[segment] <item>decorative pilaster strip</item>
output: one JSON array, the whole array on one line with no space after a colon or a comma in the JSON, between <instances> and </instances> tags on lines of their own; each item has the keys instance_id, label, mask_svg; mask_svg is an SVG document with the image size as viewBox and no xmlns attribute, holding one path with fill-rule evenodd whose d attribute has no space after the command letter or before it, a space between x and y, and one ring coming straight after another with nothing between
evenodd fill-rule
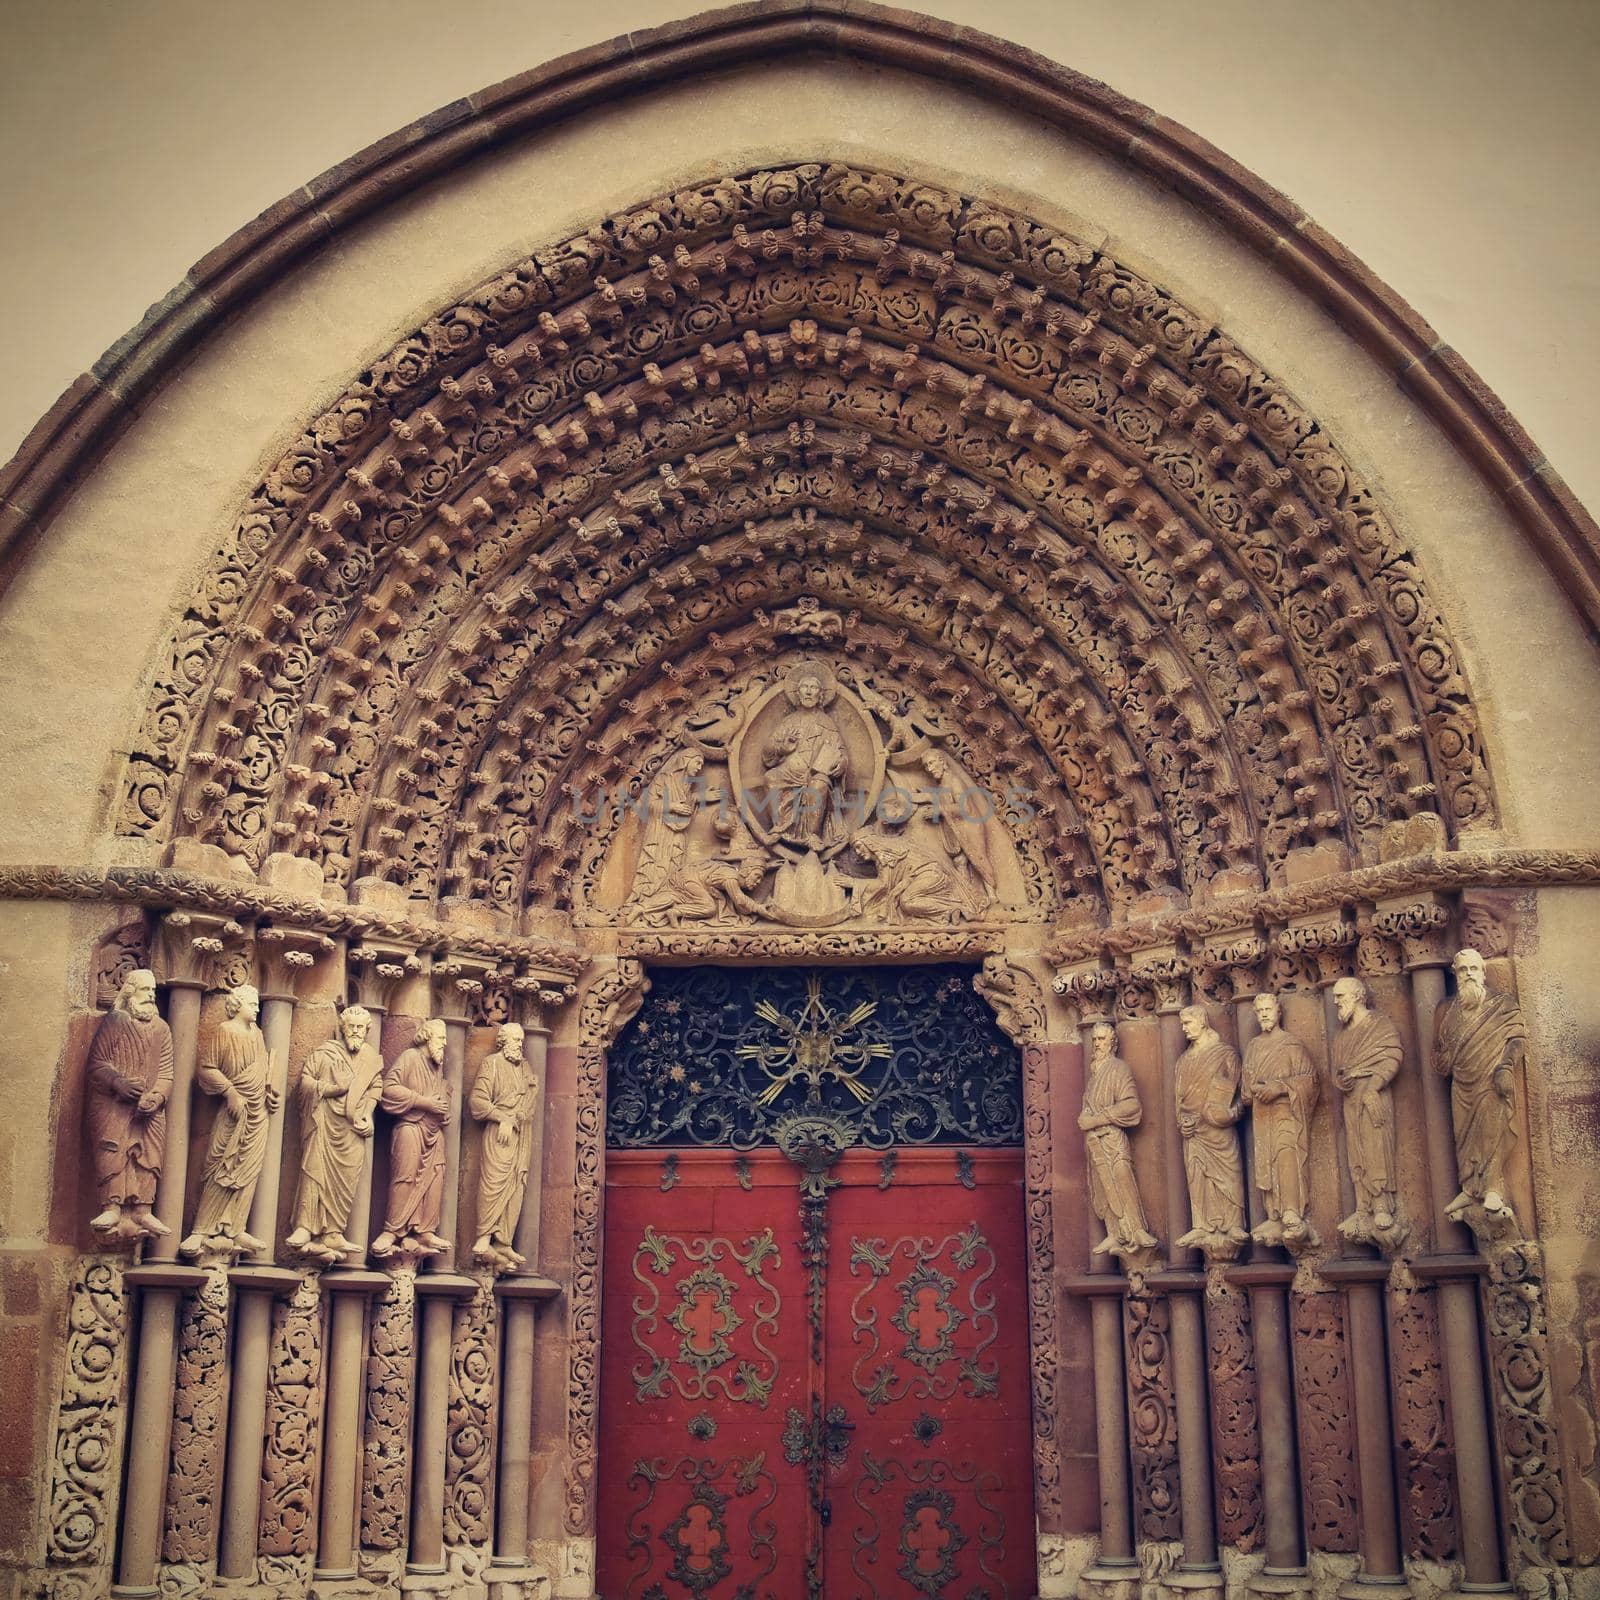
<instances>
[{"instance_id":1,"label":"decorative pilaster strip","mask_svg":"<svg viewBox=\"0 0 1600 1600\"><path fill-rule=\"evenodd\" d=\"M365 1550L404 1551L409 1524L411 1411L415 1361L415 1275L409 1268L394 1271L388 1288L373 1309L365 1392L360 1544Z\"/></svg>"},{"instance_id":2,"label":"decorative pilaster strip","mask_svg":"<svg viewBox=\"0 0 1600 1600\"><path fill-rule=\"evenodd\" d=\"M1432 1288L1393 1287L1389 1299L1390 1355L1397 1453L1399 1465L1401 1535L1405 1552L1444 1564L1457 1556L1459 1547L1453 1461L1454 1453L1445 1388L1436 1295Z\"/></svg>"},{"instance_id":3,"label":"decorative pilaster strip","mask_svg":"<svg viewBox=\"0 0 1600 1600\"><path fill-rule=\"evenodd\" d=\"M275 1311L269 1377L262 1474L259 1550L263 1557L310 1557L316 1543L316 1482L323 1379L323 1336L318 1275L309 1275Z\"/></svg>"},{"instance_id":4,"label":"decorative pilaster strip","mask_svg":"<svg viewBox=\"0 0 1600 1600\"><path fill-rule=\"evenodd\" d=\"M203 1285L184 1303L179 1338L162 1558L169 1563L205 1564L215 1558L228 1387L227 1372L229 1285L225 1266L211 1267Z\"/></svg>"},{"instance_id":5,"label":"decorative pilaster strip","mask_svg":"<svg viewBox=\"0 0 1600 1600\"><path fill-rule=\"evenodd\" d=\"M80 1263L70 1291L66 1348L56 1415L47 1500L46 1559L50 1566L84 1571L86 1584L107 1582L112 1552L110 1530L114 1515L121 1458L122 1402L126 1371L128 1315L120 1262L86 1258Z\"/></svg>"},{"instance_id":6,"label":"decorative pilaster strip","mask_svg":"<svg viewBox=\"0 0 1600 1600\"><path fill-rule=\"evenodd\" d=\"M576 1093L576 1159L569 1352L565 1526L570 1535L589 1535L594 1529L594 1483L597 1453L600 1315L600 1259L604 1169L605 1058L608 1045L638 1011L649 985L639 962L624 959L590 983L580 1007Z\"/></svg>"},{"instance_id":7,"label":"decorative pilaster strip","mask_svg":"<svg viewBox=\"0 0 1600 1600\"><path fill-rule=\"evenodd\" d=\"M456 1308L449 1383L444 1534L446 1545L485 1548L491 1541L492 1476L495 1457L495 1422L498 1394L499 1315L491 1275L482 1274L475 1294Z\"/></svg>"},{"instance_id":8,"label":"decorative pilaster strip","mask_svg":"<svg viewBox=\"0 0 1600 1600\"><path fill-rule=\"evenodd\" d=\"M1178 1463L1176 1400L1172 1381L1169 1302L1166 1296L1129 1295L1124 1304L1135 1521L1139 1540L1160 1543L1182 1538Z\"/></svg>"},{"instance_id":9,"label":"decorative pilaster strip","mask_svg":"<svg viewBox=\"0 0 1600 1600\"><path fill-rule=\"evenodd\" d=\"M1206 1285L1205 1306L1218 1517L1218 1543L1249 1554L1261 1546L1264 1514L1261 1466L1261 1448L1254 1340L1247 1292L1225 1282L1214 1269Z\"/></svg>"},{"instance_id":10,"label":"decorative pilaster strip","mask_svg":"<svg viewBox=\"0 0 1600 1600\"><path fill-rule=\"evenodd\" d=\"M1333 1553L1353 1553L1359 1549L1357 1479L1352 1430L1352 1400L1342 1295L1336 1292L1292 1292L1290 1296L1299 1445L1308 1548Z\"/></svg>"},{"instance_id":11,"label":"decorative pilaster strip","mask_svg":"<svg viewBox=\"0 0 1600 1600\"><path fill-rule=\"evenodd\" d=\"M974 989L994 1009L1000 1027L1022 1050L1026 1215L1028 1235L1029 1308L1036 1515L1044 1532L1058 1531L1062 1520L1062 1466L1057 1436L1057 1371L1059 1290L1055 1281L1051 1124L1044 999L1037 980L1025 969L998 956L990 956L974 980Z\"/></svg>"}]
</instances>

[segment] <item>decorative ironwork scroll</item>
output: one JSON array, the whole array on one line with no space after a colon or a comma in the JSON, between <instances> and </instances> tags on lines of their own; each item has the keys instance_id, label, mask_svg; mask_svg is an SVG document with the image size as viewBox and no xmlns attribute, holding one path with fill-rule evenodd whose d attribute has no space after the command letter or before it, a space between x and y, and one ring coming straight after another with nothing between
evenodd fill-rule
<instances>
[{"instance_id":1,"label":"decorative ironwork scroll","mask_svg":"<svg viewBox=\"0 0 1600 1600\"><path fill-rule=\"evenodd\" d=\"M759 1452L748 1458L720 1462L707 1458L686 1458L670 1463L664 1458L637 1460L628 1487L644 1492L627 1519L627 1560L634 1569L625 1588L625 1600L635 1600L645 1577L656 1573L695 1597L703 1596L731 1574L740 1580L739 1594L765 1593L759 1583L776 1569L778 1522L767 1513L777 1497L778 1484L765 1464L765 1454ZM668 1502L659 1509L663 1515L676 1508L676 1515L659 1528L651 1526L659 1495ZM675 1485L689 1491L680 1501L666 1492ZM666 1592L654 1583L642 1595L650 1598ZM669 1564L664 1572L657 1546L664 1546Z\"/></svg>"},{"instance_id":2,"label":"decorative ironwork scroll","mask_svg":"<svg viewBox=\"0 0 1600 1600\"><path fill-rule=\"evenodd\" d=\"M607 1140L615 1148L667 1145L727 1145L744 1151L771 1140L784 1122L798 1115L823 1115L852 1125L855 1144L880 1150L894 1144L1016 1145L1023 1141L1023 1106L1015 1049L972 986L970 967L931 965L898 969L745 972L704 966L653 972L651 995L608 1055Z\"/></svg>"},{"instance_id":3,"label":"decorative ironwork scroll","mask_svg":"<svg viewBox=\"0 0 1600 1600\"><path fill-rule=\"evenodd\" d=\"M886 1561L906 1584L934 1600L961 1575L957 1557L972 1544L972 1576L984 1580L968 1592L1003 1598L1011 1593L1000 1571L1006 1536L1005 1518L988 1496L1000 1492L1000 1478L969 1463L954 1465L944 1461L910 1462L880 1459L867 1452L852 1496L861 1516L851 1535L850 1566L864 1593L879 1593L890 1587L877 1569ZM978 1512L973 1524L963 1528L954 1487L969 1491L963 1498ZM890 1527L884 1529L878 1501L882 1498ZM899 1497L892 1492L897 1483L904 1486Z\"/></svg>"}]
</instances>

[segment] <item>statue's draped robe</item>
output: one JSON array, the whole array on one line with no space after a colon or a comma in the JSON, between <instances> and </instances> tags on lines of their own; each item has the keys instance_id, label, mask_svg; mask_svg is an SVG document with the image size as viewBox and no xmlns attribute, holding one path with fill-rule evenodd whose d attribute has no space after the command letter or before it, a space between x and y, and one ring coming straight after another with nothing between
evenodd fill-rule
<instances>
[{"instance_id":1,"label":"statue's draped robe","mask_svg":"<svg viewBox=\"0 0 1600 1600\"><path fill-rule=\"evenodd\" d=\"M1243 1065L1243 1095L1252 1105L1252 1125L1256 1186L1268 1197L1268 1213L1275 1221L1291 1210L1304 1218L1308 1209L1309 1121L1317 1099L1319 1084L1314 1063L1302 1043L1281 1028L1258 1035L1247 1044ZM1281 1097L1258 1100L1257 1095L1268 1086L1285 1091Z\"/></svg>"},{"instance_id":2,"label":"statue's draped robe","mask_svg":"<svg viewBox=\"0 0 1600 1600\"><path fill-rule=\"evenodd\" d=\"M1335 1082L1345 1094L1343 1115L1346 1134L1346 1153L1359 1213L1381 1212L1396 1213L1395 1124L1389 1086L1400 1068L1403 1047L1393 1022L1372 1011L1336 1031L1331 1052Z\"/></svg>"},{"instance_id":3,"label":"statue's draped robe","mask_svg":"<svg viewBox=\"0 0 1600 1600\"><path fill-rule=\"evenodd\" d=\"M447 1151L444 1134L445 1118L422 1105L423 1098L448 1097L448 1086L441 1072L435 1069L422 1046L414 1046L403 1052L384 1075L381 1103L396 1119L391 1144L391 1178L385 1231L396 1236L436 1232L441 1216Z\"/></svg>"},{"instance_id":4,"label":"statue's draped robe","mask_svg":"<svg viewBox=\"0 0 1600 1600\"><path fill-rule=\"evenodd\" d=\"M299 1086L303 1148L301 1176L293 1224L319 1239L343 1234L351 1223L354 1200L369 1142L353 1126L358 1119L370 1121L381 1089L382 1061L376 1049L365 1045L353 1058L341 1040L332 1040L317 1048L306 1060Z\"/></svg>"},{"instance_id":5,"label":"statue's draped robe","mask_svg":"<svg viewBox=\"0 0 1600 1600\"><path fill-rule=\"evenodd\" d=\"M794 709L779 722L763 751L771 829L779 837L816 847L830 843L838 836L839 821L830 803L835 782L843 782L846 769L846 751L838 728L829 714L819 709Z\"/></svg>"},{"instance_id":6,"label":"statue's draped robe","mask_svg":"<svg viewBox=\"0 0 1600 1600\"><path fill-rule=\"evenodd\" d=\"M1244 1181L1235 1123L1239 1114L1240 1058L1230 1046L1221 1042L1192 1046L1181 1055L1176 1066L1176 1105L1178 1113L1196 1117L1195 1131L1183 1139L1184 1162L1194 1228L1217 1234L1242 1231L1244 1216Z\"/></svg>"},{"instance_id":7,"label":"statue's draped robe","mask_svg":"<svg viewBox=\"0 0 1600 1600\"><path fill-rule=\"evenodd\" d=\"M90 1047L88 1066L90 1093L87 1116L97 1181L104 1201L123 1205L152 1205L164 1156L166 1136L166 1099L173 1087L173 1048L169 1026L159 1016L143 1023L121 1008L111 1011L100 1023ZM124 1099L115 1090L124 1081L141 1095L153 1089L161 1092L163 1105L148 1115L138 1110L136 1100Z\"/></svg>"},{"instance_id":8,"label":"statue's draped robe","mask_svg":"<svg viewBox=\"0 0 1600 1600\"><path fill-rule=\"evenodd\" d=\"M1512 1103L1497 1092L1494 1081L1497 1069L1507 1058L1512 1045L1526 1040L1526 1029L1517 1004L1502 996L1487 993L1477 1006L1470 1008L1458 997L1445 1002L1437 1012L1434 1062L1437 1071L1450 1077L1461 1191L1480 1201L1489 1190L1503 1190L1502 1160L1510 1139Z\"/></svg>"},{"instance_id":9,"label":"statue's draped robe","mask_svg":"<svg viewBox=\"0 0 1600 1600\"><path fill-rule=\"evenodd\" d=\"M631 890L633 898L640 899L656 894L683 863L688 840L687 830L692 822L701 794L696 775L690 772L688 757L693 751L681 752L668 762L648 794L643 840Z\"/></svg>"},{"instance_id":10,"label":"statue's draped robe","mask_svg":"<svg viewBox=\"0 0 1600 1600\"><path fill-rule=\"evenodd\" d=\"M244 1232L256 1184L266 1158L269 1120L266 1101L271 1071L271 1060L260 1027L240 1016L224 1022L215 1032L207 1058L201 1063L196 1079L207 1092L220 1095L231 1087L243 1101L243 1109L236 1114L224 1103L219 1107L203 1167L203 1186L192 1231L203 1237Z\"/></svg>"},{"instance_id":11,"label":"statue's draped robe","mask_svg":"<svg viewBox=\"0 0 1600 1600\"><path fill-rule=\"evenodd\" d=\"M1112 1238L1131 1244L1137 1234L1149 1232L1138 1188L1126 1129L1139 1125L1142 1111L1130 1069L1122 1059L1112 1056L1091 1068L1083 1104L1085 1116L1110 1119L1110 1125L1084 1130L1089 1166L1091 1205Z\"/></svg>"},{"instance_id":12,"label":"statue's draped robe","mask_svg":"<svg viewBox=\"0 0 1600 1600\"><path fill-rule=\"evenodd\" d=\"M512 1245L525 1191L533 1151L534 1121L537 1102L537 1084L527 1059L513 1063L498 1051L485 1059L474 1083L470 1099L471 1115L484 1122L477 1231L506 1246ZM511 1120L515 1136L508 1150L498 1138L498 1121Z\"/></svg>"}]
</instances>

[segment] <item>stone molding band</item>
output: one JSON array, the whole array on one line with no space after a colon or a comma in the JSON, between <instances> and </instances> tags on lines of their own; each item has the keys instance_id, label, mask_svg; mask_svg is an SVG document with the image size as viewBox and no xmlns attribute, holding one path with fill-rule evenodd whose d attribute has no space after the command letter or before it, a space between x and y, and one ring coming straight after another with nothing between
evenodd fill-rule
<instances>
[{"instance_id":1,"label":"stone molding band","mask_svg":"<svg viewBox=\"0 0 1600 1600\"><path fill-rule=\"evenodd\" d=\"M198 262L178 286L59 398L0 475L0 586L4 586L78 481L110 446L139 406L223 321L349 226L481 154L589 109L705 72L812 55L863 61L935 78L1038 117L1149 173L1273 262L1386 368L1481 473L1586 619L1600 623L1600 529L1482 380L1407 304L1290 201L1193 133L1136 102L1015 45L968 28L854 0L757 0L593 46L454 102L387 137L287 196Z\"/></svg>"},{"instance_id":2,"label":"stone molding band","mask_svg":"<svg viewBox=\"0 0 1600 1600\"><path fill-rule=\"evenodd\" d=\"M1240 930L1261 923L1277 925L1358 904L1477 888L1524 888L1600 884L1600 849L1540 849L1458 850L1413 856L1205 905L1126 920L1107 927L1062 929L1042 953L1054 965L1065 966ZM437 949L521 962L572 977L583 971L589 956L574 943L461 929L432 919L395 917L370 908L307 900L245 884L170 869L115 867L103 869L31 865L0 867L0 900L98 902L214 912L354 938L394 939L419 950ZM632 957L691 960L723 956L750 959L929 955L976 956L1001 950L1008 928L998 925L958 929L776 932L772 934L590 930L621 941Z\"/></svg>"}]
</instances>

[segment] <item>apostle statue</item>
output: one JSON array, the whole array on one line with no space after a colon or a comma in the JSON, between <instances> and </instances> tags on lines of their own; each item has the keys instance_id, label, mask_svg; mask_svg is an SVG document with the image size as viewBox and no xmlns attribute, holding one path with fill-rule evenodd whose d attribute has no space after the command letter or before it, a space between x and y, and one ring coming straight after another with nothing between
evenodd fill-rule
<instances>
[{"instance_id":1,"label":"apostle statue","mask_svg":"<svg viewBox=\"0 0 1600 1600\"><path fill-rule=\"evenodd\" d=\"M1490 993L1487 987L1484 959L1476 949L1463 948L1453 960L1458 993L1440 1006L1436 1017L1434 1065L1439 1073L1451 1079L1451 1096L1460 1190L1446 1209L1449 1217L1474 1223L1476 1207L1497 1234L1516 1228L1514 1212L1506 1199L1504 1163L1514 1138L1515 1072L1522 1059L1527 1033L1518 1005L1510 998Z\"/></svg>"},{"instance_id":2,"label":"apostle statue","mask_svg":"<svg viewBox=\"0 0 1600 1600\"><path fill-rule=\"evenodd\" d=\"M477 1238L472 1251L475 1259L500 1271L516 1270L527 1263L513 1244L522 1209L533 1151L538 1082L524 1054L524 1029L516 1023L506 1023L497 1031L497 1050L482 1062L468 1103L473 1117L485 1125L480 1168Z\"/></svg>"},{"instance_id":3,"label":"apostle statue","mask_svg":"<svg viewBox=\"0 0 1600 1600\"><path fill-rule=\"evenodd\" d=\"M169 1027L158 1013L154 973L138 968L124 979L112 1010L101 1020L90 1046L87 1069L88 1092L87 1120L102 1210L90 1222L95 1231L110 1238L129 1239L167 1235L171 1229L151 1214L165 1151L166 1109L174 1078L173 1044Z\"/></svg>"},{"instance_id":4,"label":"apostle statue","mask_svg":"<svg viewBox=\"0 0 1600 1600\"><path fill-rule=\"evenodd\" d=\"M1375 1244L1390 1251L1397 1249L1405 1232L1397 1204L1396 1133L1390 1085L1401 1067L1402 1045L1394 1023L1372 1009L1365 986L1358 978L1339 978L1332 990L1339 1027L1332 1044L1333 1081L1344 1097L1345 1151L1355 1197L1355 1211L1338 1226L1341 1235L1354 1242Z\"/></svg>"},{"instance_id":5,"label":"apostle statue","mask_svg":"<svg viewBox=\"0 0 1600 1600\"><path fill-rule=\"evenodd\" d=\"M1142 1110L1131 1071L1116 1052L1116 1032L1109 1023L1100 1022L1091 1031L1089 1073L1079 1124L1084 1133L1089 1170L1091 1204L1107 1233L1093 1252L1136 1258L1141 1252L1156 1249L1158 1242L1148 1228L1131 1156L1128 1130L1141 1123Z\"/></svg>"},{"instance_id":6,"label":"apostle statue","mask_svg":"<svg viewBox=\"0 0 1600 1600\"><path fill-rule=\"evenodd\" d=\"M1175 1242L1182 1248L1199 1248L1209 1260L1231 1260L1249 1237L1244 1229L1245 1185L1235 1126L1242 1112L1239 1098L1240 1064L1237 1052L1223 1040L1210 1023L1204 1006L1190 1005L1180 1013L1180 1023L1189 1045L1176 1064L1176 1107L1191 1209L1191 1229Z\"/></svg>"},{"instance_id":7,"label":"apostle statue","mask_svg":"<svg viewBox=\"0 0 1600 1600\"><path fill-rule=\"evenodd\" d=\"M381 1104L394 1118L389 1192L384 1229L370 1247L373 1255L384 1258L403 1244L407 1253L426 1257L449 1249L449 1242L436 1232L442 1216L447 1150L444 1131L451 1114L449 1087L443 1073L447 1034L444 1022L434 1019L421 1024L411 1045L384 1071Z\"/></svg>"},{"instance_id":8,"label":"apostle statue","mask_svg":"<svg viewBox=\"0 0 1600 1600\"><path fill-rule=\"evenodd\" d=\"M373 1132L373 1115L380 1094L383 1065L379 1052L369 1040L371 1014L361 1006L349 1006L339 1016L339 1036L314 1049L304 1062L298 1087L303 1145L300 1180L287 1248L330 1264L346 1258L357 1248L343 1232L352 1223L352 1211Z\"/></svg>"},{"instance_id":9,"label":"apostle statue","mask_svg":"<svg viewBox=\"0 0 1600 1600\"><path fill-rule=\"evenodd\" d=\"M1251 1105L1255 1181L1264 1198L1267 1219L1252 1232L1257 1243L1283 1246L1293 1253L1316 1246L1317 1238L1308 1220L1310 1121L1320 1089L1316 1068L1304 1044L1281 1027L1281 1007L1275 994L1259 994L1252 1004L1260 1031L1248 1044L1243 1057L1242 1096Z\"/></svg>"},{"instance_id":10,"label":"apostle statue","mask_svg":"<svg viewBox=\"0 0 1600 1600\"><path fill-rule=\"evenodd\" d=\"M763 744L762 757L771 832L778 838L809 849L819 849L835 841L839 831L833 795L846 783L847 757L844 741L833 715L826 709L836 693L831 673L817 663L804 662L788 673L783 692L791 708Z\"/></svg>"},{"instance_id":11,"label":"apostle statue","mask_svg":"<svg viewBox=\"0 0 1600 1600\"><path fill-rule=\"evenodd\" d=\"M281 1095L272 1081L272 1061L257 1019L260 1004L257 990L243 984L229 991L224 1000L225 1019L215 1032L199 1063L196 1080L202 1090L223 1100L214 1123L202 1171L202 1189L191 1233L179 1248L188 1257L216 1255L228 1258L263 1248L263 1242L245 1231L249 1212L267 1152L270 1116L278 1110Z\"/></svg>"}]
</instances>

